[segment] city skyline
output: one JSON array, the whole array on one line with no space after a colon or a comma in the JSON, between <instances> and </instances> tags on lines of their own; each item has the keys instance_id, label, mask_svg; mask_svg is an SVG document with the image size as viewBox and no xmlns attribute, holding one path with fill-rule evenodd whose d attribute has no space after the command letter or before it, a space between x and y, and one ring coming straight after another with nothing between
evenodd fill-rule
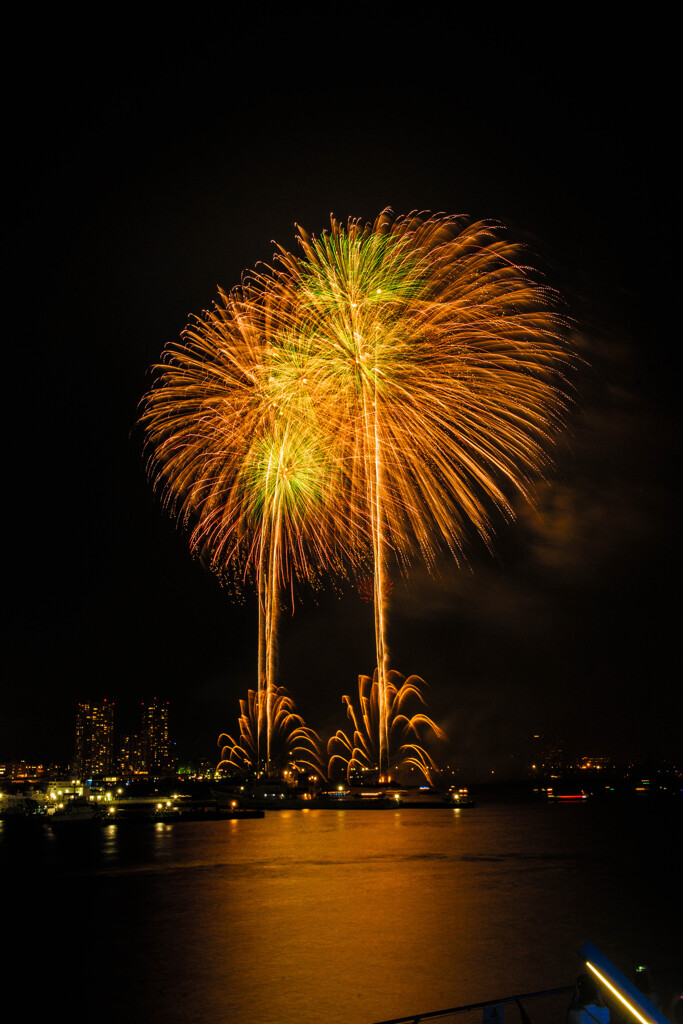
<instances>
[{"instance_id":1,"label":"city skyline","mask_svg":"<svg viewBox=\"0 0 683 1024\"><path fill-rule=\"evenodd\" d=\"M116 710L116 701L106 697L79 701L74 708L73 746L68 759L61 762L61 769L81 777L92 776L121 775L132 777L139 775L154 775L172 772L173 750L174 745L169 734L169 702L158 698L136 700L137 714L130 707L124 708L123 724ZM10 763L25 764L30 760L21 756L4 760ZM45 758L36 763L49 770L51 759ZM62 737L62 743L66 748L66 740Z\"/></svg>"},{"instance_id":2,"label":"city skyline","mask_svg":"<svg viewBox=\"0 0 683 1024\"><path fill-rule=\"evenodd\" d=\"M46 778L117 778L129 781L191 776L198 769L202 778L253 778L259 773L247 760L226 761L225 735L214 750L195 751L192 756L178 746L170 731L171 702L157 698L146 700L137 699L117 712L117 701L105 697L93 700L78 701L74 708L72 756L62 762L22 757L0 758L0 780L40 780ZM484 766L479 762L459 761L452 745L442 741L430 730L423 730L427 739L428 760L435 757L429 777L434 786L443 786L448 778L470 783L505 783L588 770L619 775L650 766L653 771L682 772L681 760L672 759L617 757L603 747L592 749L568 744L562 735L535 733L511 736L509 752ZM390 779L423 785L429 780L418 764L399 758L390 765ZM332 756L328 766L329 783L343 782L346 776ZM321 748L337 755L345 749L337 743L328 744L332 735L318 736ZM271 774L287 778L283 763L273 764ZM377 771L370 761L364 766L358 762L355 772ZM296 761L297 751L292 750L292 762Z\"/></svg>"}]
</instances>

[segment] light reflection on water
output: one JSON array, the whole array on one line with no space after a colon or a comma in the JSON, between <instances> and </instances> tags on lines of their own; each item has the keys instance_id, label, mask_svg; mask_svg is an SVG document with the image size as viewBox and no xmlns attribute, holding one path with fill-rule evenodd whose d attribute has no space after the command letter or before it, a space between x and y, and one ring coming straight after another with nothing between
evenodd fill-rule
<instances>
[{"instance_id":1,"label":"light reflection on water","mask_svg":"<svg viewBox=\"0 0 683 1024\"><path fill-rule=\"evenodd\" d=\"M88 836L46 836L33 873L44 880L34 914L58 924L62 948L76 954L83 990L100 999L99 1020L191 1021L200 1024L358 1024L571 983L579 965L575 953L588 938L627 968L637 961L668 969L677 926L672 810L656 814L647 807L626 811L587 805L566 807L489 805L470 810L288 811L267 814L264 820L109 826ZM51 958L59 971L59 948Z\"/></svg>"}]
</instances>

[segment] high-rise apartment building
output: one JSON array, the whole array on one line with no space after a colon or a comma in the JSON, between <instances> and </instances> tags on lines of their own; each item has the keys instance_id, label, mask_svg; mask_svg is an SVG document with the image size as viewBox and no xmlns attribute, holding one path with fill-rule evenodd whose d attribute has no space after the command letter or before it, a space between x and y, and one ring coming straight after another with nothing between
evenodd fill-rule
<instances>
[{"instance_id":1,"label":"high-rise apartment building","mask_svg":"<svg viewBox=\"0 0 683 1024\"><path fill-rule=\"evenodd\" d=\"M147 702L143 702L140 736L144 767L150 776L167 774L171 768L171 760L168 727L168 701L154 700Z\"/></svg>"},{"instance_id":2,"label":"high-rise apartment building","mask_svg":"<svg viewBox=\"0 0 683 1024\"><path fill-rule=\"evenodd\" d=\"M106 699L99 702L84 702L78 704L76 718L76 771L83 776L108 774L112 771L114 750L113 743L114 713L114 702Z\"/></svg>"},{"instance_id":3,"label":"high-rise apartment building","mask_svg":"<svg viewBox=\"0 0 683 1024\"><path fill-rule=\"evenodd\" d=\"M128 779L145 774L144 759L143 747L140 736L136 734L125 734L120 736L118 747L119 752L117 762L118 774Z\"/></svg>"}]
</instances>

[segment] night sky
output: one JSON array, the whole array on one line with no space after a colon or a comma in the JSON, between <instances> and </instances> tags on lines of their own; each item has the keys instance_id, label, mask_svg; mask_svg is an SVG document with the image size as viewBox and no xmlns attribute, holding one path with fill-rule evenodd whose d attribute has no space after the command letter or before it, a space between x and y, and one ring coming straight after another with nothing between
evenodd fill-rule
<instances>
[{"instance_id":1,"label":"night sky","mask_svg":"<svg viewBox=\"0 0 683 1024\"><path fill-rule=\"evenodd\" d=\"M665 317L675 221L659 213L669 191L666 58L654 68L641 58L655 45L647 28L622 26L601 37L577 24L552 29L446 23L427 13L412 20L378 4L371 19L330 9L323 24L308 6L291 7L274 22L256 14L178 27L117 25L81 44L63 21L42 27L6 125L14 183L6 195L13 219L13 290L5 310L6 385L10 393L6 448L9 659L0 717L0 757L67 761L73 752L75 702L105 696L116 701L122 728L135 728L138 701L155 695L171 700L171 730L182 756L214 757L217 734L236 726L237 702L256 681L256 600L248 593L239 605L190 557L186 541L165 515L146 480L136 420L152 364L189 321L260 260L271 261L275 241L295 247L295 222L318 233L336 216L372 219L383 209L444 211L504 221L563 295L583 364L574 381L577 402L556 455L555 475L538 489L536 510L520 506L516 525L500 525L493 555L473 540L467 568L444 565L436 580L421 569L393 586L389 640L393 668L427 680L430 712L448 732L455 762L474 775L508 771L530 734L560 735L573 753L680 759L681 694L674 618L679 549L674 493L679 427L674 380L677 320ZM305 601L281 623L280 676L308 723L323 733L346 725L341 700L373 666L372 610L349 585Z\"/></svg>"}]
</instances>

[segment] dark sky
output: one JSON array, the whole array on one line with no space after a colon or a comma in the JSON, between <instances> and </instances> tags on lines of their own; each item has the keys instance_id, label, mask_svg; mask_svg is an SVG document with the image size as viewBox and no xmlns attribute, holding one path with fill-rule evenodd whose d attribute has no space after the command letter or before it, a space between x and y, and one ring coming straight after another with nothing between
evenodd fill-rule
<instances>
[{"instance_id":1,"label":"dark sky","mask_svg":"<svg viewBox=\"0 0 683 1024\"><path fill-rule=\"evenodd\" d=\"M7 128L14 179L8 198L17 227L12 256L16 282L6 313L8 428L9 659L0 720L0 756L67 760L72 752L75 703L102 695L116 699L122 726L134 727L137 702L154 694L171 700L172 730L183 755L213 756L218 731L235 728L238 698L256 683L256 598L237 606L189 556L186 541L166 518L146 481L135 424L137 403L149 385L148 368L187 322L259 260L271 260L275 241L294 247L294 222L320 232L334 215L373 218L387 205L399 213L420 209L499 219L530 248L565 298L585 367L576 378L578 405L557 455L556 477L539 489L537 510L521 508L516 526L501 528L493 556L473 545L468 569L445 566L438 580L420 571L394 587L390 636L393 667L427 679L431 712L448 730L457 762L475 773L505 766L531 733L559 734L575 752L680 758L681 696L675 670L674 598L679 552L674 494L679 423L674 392L675 320L663 331L674 227L662 215L670 161L665 54L654 69L641 57L656 47L648 27L623 25L602 36L580 24L564 25L560 34L541 25L455 24L429 15L402 18L393 6L376 5L372 16L331 7L323 24L307 5L293 6L274 23L263 14L175 27L118 25L81 43L63 20L41 28ZM281 676L308 722L322 731L344 726L341 694L353 692L358 673L373 671L372 609L348 588L306 603L281 624Z\"/></svg>"}]
</instances>

